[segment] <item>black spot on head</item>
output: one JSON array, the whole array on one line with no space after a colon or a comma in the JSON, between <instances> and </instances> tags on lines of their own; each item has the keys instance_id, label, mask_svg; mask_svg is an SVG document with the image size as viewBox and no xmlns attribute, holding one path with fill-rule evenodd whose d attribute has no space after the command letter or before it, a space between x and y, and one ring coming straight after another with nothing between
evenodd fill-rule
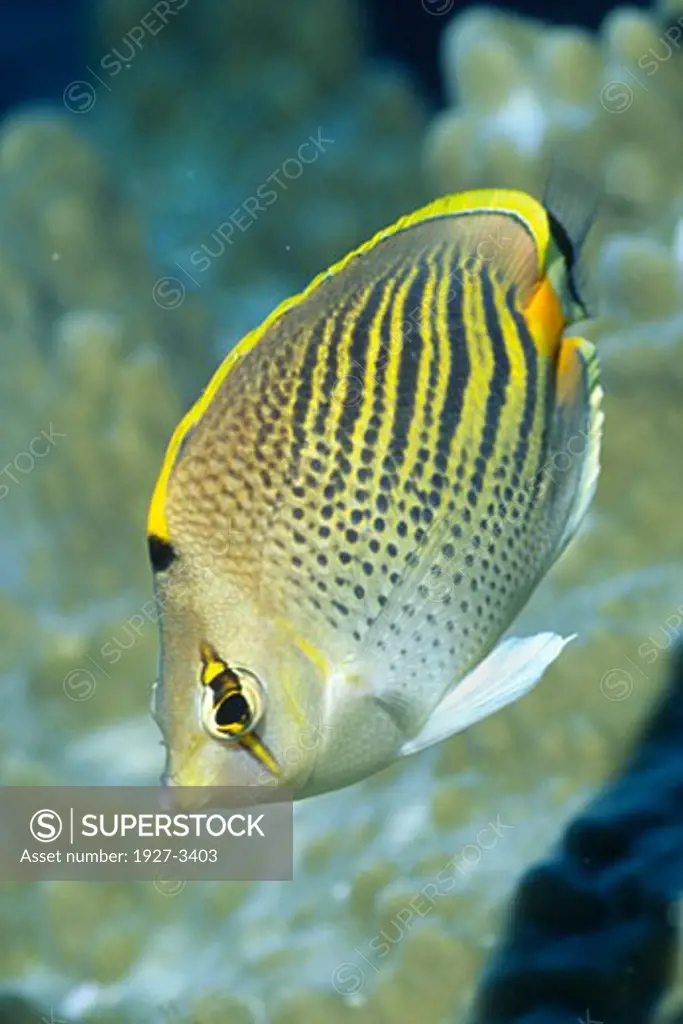
<instances>
[{"instance_id":1,"label":"black spot on head","mask_svg":"<svg viewBox=\"0 0 683 1024\"><path fill-rule=\"evenodd\" d=\"M176 560L177 554L171 544L154 535L148 536L148 548L150 561L154 572L164 572Z\"/></svg>"}]
</instances>

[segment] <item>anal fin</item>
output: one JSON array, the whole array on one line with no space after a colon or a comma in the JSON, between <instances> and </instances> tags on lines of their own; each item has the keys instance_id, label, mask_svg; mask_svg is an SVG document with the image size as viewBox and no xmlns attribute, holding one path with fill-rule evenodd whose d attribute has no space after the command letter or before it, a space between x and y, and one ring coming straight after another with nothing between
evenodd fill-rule
<instances>
[{"instance_id":1,"label":"anal fin","mask_svg":"<svg viewBox=\"0 0 683 1024\"><path fill-rule=\"evenodd\" d=\"M501 643L438 704L421 730L401 747L401 755L414 753L465 729L519 698L532 689L547 668L559 655L565 646L574 636L564 638L546 631L527 638L510 638Z\"/></svg>"}]
</instances>

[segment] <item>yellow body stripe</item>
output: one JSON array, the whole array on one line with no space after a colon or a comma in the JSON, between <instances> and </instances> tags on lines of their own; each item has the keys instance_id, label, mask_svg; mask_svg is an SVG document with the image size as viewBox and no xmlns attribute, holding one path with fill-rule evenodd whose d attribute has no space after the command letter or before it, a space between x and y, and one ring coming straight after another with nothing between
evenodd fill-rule
<instances>
[{"instance_id":1,"label":"yellow body stripe","mask_svg":"<svg viewBox=\"0 0 683 1024\"><path fill-rule=\"evenodd\" d=\"M446 327L447 323L448 305L451 289L450 259L448 254L444 252L444 271L437 289L437 305L435 319L436 328L435 332L439 355L439 371L436 390L434 398L434 410L432 434L430 447L432 451L432 462L434 462L437 446L436 442L445 405L448 388L448 383L451 371L452 351Z\"/></svg>"},{"instance_id":2,"label":"yellow body stripe","mask_svg":"<svg viewBox=\"0 0 683 1024\"><path fill-rule=\"evenodd\" d=\"M363 391L363 402L358 419L355 425L353 437L354 451L361 451L365 434L372 416L375 398L374 391L376 382L377 366L381 345L381 326L392 296L391 281L387 280L377 311L372 321L369 332Z\"/></svg>"},{"instance_id":3,"label":"yellow body stripe","mask_svg":"<svg viewBox=\"0 0 683 1024\"><path fill-rule=\"evenodd\" d=\"M311 397L306 413L303 430L306 437L312 436L314 424L318 415L320 404L320 400L323 394L323 384L327 369L327 364L331 346L334 340L337 323L335 317L329 317L325 324L322 341L318 350L316 364L312 375L311 386ZM325 416L325 438L329 439L332 433L329 418Z\"/></svg>"},{"instance_id":4,"label":"yellow body stripe","mask_svg":"<svg viewBox=\"0 0 683 1024\"><path fill-rule=\"evenodd\" d=\"M328 419L328 428L331 435L335 434L344 414L346 403L359 400L354 395L357 389L358 377L358 369L352 365L351 354L351 346L358 313L362 309L369 297L374 287L374 282L358 297L342 322L342 336L337 348L337 385L333 388ZM331 462L330 469L335 468Z\"/></svg>"},{"instance_id":5,"label":"yellow body stripe","mask_svg":"<svg viewBox=\"0 0 683 1024\"><path fill-rule=\"evenodd\" d=\"M499 317L509 363L510 380L514 382L514 386L507 389L507 400L502 410L498 431L501 442L501 448L511 453L516 448L527 389L530 383L527 363L522 342L515 323L505 303L504 288L494 282L494 290ZM496 467L492 459L488 468L492 474Z\"/></svg>"},{"instance_id":6,"label":"yellow body stripe","mask_svg":"<svg viewBox=\"0 0 683 1024\"><path fill-rule=\"evenodd\" d=\"M390 355L387 363L384 386L383 401L385 410L378 434L378 444L377 449L380 456L387 454L392 457L391 444L393 429L393 420L396 413L401 353L403 346L404 309L406 296L419 271L417 265L410 272L402 284L394 294L391 311L390 332ZM391 459L392 471L395 466L395 458Z\"/></svg>"},{"instance_id":7,"label":"yellow body stripe","mask_svg":"<svg viewBox=\"0 0 683 1024\"><path fill-rule=\"evenodd\" d=\"M476 456L486 419L486 400L494 370L493 351L484 334L484 319L478 270L482 261L477 261L462 270L464 342L468 351L470 367L469 377L464 396L462 414L451 442L450 459L457 463L462 461L463 450L467 450L466 472L470 473ZM442 329L447 330L447 322Z\"/></svg>"}]
</instances>

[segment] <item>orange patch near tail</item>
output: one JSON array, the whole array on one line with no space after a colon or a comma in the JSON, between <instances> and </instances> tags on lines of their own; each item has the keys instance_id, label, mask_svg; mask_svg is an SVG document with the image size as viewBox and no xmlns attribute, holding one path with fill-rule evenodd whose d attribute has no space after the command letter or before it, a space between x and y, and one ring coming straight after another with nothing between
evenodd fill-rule
<instances>
[{"instance_id":1,"label":"orange patch near tail","mask_svg":"<svg viewBox=\"0 0 683 1024\"><path fill-rule=\"evenodd\" d=\"M551 283L547 278L543 278L531 298L525 310L525 316L531 333L541 356L551 359L555 358L562 341L562 333L566 326L566 320L559 300Z\"/></svg>"}]
</instances>

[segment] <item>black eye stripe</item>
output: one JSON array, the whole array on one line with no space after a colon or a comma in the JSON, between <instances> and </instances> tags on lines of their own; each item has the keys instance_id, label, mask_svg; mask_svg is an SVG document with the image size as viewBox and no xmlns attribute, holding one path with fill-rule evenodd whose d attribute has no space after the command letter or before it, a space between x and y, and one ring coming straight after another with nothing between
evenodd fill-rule
<instances>
[{"instance_id":1,"label":"black eye stripe","mask_svg":"<svg viewBox=\"0 0 683 1024\"><path fill-rule=\"evenodd\" d=\"M178 556L171 544L154 535L148 536L148 548L150 561L154 572L164 572L175 560Z\"/></svg>"},{"instance_id":2,"label":"black eye stripe","mask_svg":"<svg viewBox=\"0 0 683 1024\"><path fill-rule=\"evenodd\" d=\"M228 691L241 692L242 686L239 676L231 669L227 667L211 681L210 686L216 695L217 700L223 694Z\"/></svg>"}]
</instances>

